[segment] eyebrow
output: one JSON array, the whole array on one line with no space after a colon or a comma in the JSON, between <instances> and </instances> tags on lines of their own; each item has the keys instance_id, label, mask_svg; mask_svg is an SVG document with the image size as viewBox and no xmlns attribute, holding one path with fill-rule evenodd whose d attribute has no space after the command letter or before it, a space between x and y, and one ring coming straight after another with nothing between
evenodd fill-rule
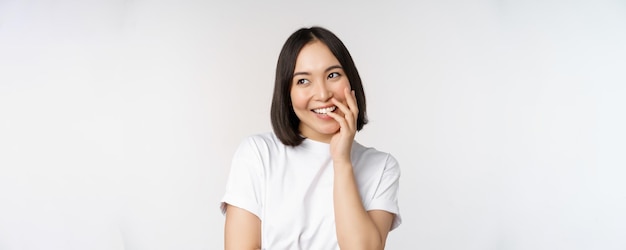
<instances>
[{"instance_id":1,"label":"eyebrow","mask_svg":"<svg viewBox=\"0 0 626 250\"><path fill-rule=\"evenodd\" d=\"M323 72L327 72L334 69L341 69L343 68L339 65L334 65L329 67ZM294 76L303 75L310 75L310 73L308 72L295 72L293 76L296 77Z\"/></svg>"}]
</instances>

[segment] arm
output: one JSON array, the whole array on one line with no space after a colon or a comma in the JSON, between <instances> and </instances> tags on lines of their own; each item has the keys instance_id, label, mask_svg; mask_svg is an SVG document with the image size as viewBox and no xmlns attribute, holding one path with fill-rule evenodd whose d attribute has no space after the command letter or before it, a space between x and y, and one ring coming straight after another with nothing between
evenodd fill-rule
<instances>
[{"instance_id":1,"label":"arm","mask_svg":"<svg viewBox=\"0 0 626 250\"><path fill-rule=\"evenodd\" d=\"M384 249L385 244L388 233L391 227L394 215L388 212L380 210L375 210L367 212L363 207L356 183L352 170L352 164L335 164L334 191L334 205L336 228L338 240L341 249Z\"/></svg>"},{"instance_id":2,"label":"arm","mask_svg":"<svg viewBox=\"0 0 626 250\"><path fill-rule=\"evenodd\" d=\"M384 249L387 235L390 230L394 218L394 214L384 211L378 210L367 212L363 206L354 175L351 160L351 151L352 145L356 131L356 120L358 116L358 109L355 95L346 88L344 92L346 104L342 103L335 99L332 99L333 103L341 110L344 116L334 113L329 113L340 125L340 130L331 138L331 154L333 159L334 175L334 182L333 193L335 220L338 243L342 249Z\"/></svg>"},{"instance_id":3,"label":"arm","mask_svg":"<svg viewBox=\"0 0 626 250\"><path fill-rule=\"evenodd\" d=\"M225 195L222 199L222 208L225 216L224 235L224 248L227 250L249 250L261 248L261 221L259 216L261 205L260 199L261 195L261 182L263 179L261 160L254 139L250 137L241 143L234 154L227 182Z\"/></svg>"},{"instance_id":4,"label":"arm","mask_svg":"<svg viewBox=\"0 0 626 250\"><path fill-rule=\"evenodd\" d=\"M225 250L257 250L261 249L261 221L257 216L245 210L235 206L227 205L226 210L226 215L224 235Z\"/></svg>"}]
</instances>

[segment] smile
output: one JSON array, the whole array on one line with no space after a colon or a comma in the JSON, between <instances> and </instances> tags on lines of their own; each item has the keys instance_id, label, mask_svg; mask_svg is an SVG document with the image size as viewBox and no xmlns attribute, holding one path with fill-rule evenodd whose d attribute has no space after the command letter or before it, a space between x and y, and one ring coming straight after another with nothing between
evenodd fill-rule
<instances>
[{"instance_id":1,"label":"smile","mask_svg":"<svg viewBox=\"0 0 626 250\"><path fill-rule=\"evenodd\" d=\"M317 109L313 109L312 111L318 114L326 114L334 111L338 108L335 106L330 107Z\"/></svg>"}]
</instances>

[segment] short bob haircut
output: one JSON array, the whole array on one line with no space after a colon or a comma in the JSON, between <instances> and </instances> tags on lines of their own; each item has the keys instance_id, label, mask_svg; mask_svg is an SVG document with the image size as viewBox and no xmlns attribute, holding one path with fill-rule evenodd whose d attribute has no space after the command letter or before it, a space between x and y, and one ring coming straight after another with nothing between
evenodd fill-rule
<instances>
[{"instance_id":1,"label":"short bob haircut","mask_svg":"<svg viewBox=\"0 0 626 250\"><path fill-rule=\"evenodd\" d=\"M296 61L301 49L307 44L314 41L320 41L326 45L337 59L342 67L351 85L351 89L355 91L356 99L359 110L357 121L357 131L360 131L368 121L366 113L366 101L361 79L349 51L338 37L328 30L320 27L300 28L288 38L283 46L279 56L277 64L273 97L271 107L271 120L274 132L284 145L296 146L301 144L304 139L300 134L299 127L300 121L293 110L290 93L292 84Z\"/></svg>"}]
</instances>

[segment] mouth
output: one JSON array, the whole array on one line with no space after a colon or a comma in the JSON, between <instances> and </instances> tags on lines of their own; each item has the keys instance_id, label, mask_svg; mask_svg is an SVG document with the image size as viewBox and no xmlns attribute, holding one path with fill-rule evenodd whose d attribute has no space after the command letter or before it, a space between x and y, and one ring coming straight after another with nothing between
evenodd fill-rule
<instances>
[{"instance_id":1,"label":"mouth","mask_svg":"<svg viewBox=\"0 0 626 250\"><path fill-rule=\"evenodd\" d=\"M329 107L316 109L311 110L315 113L320 114L327 114L336 110L337 108L337 106L333 106Z\"/></svg>"}]
</instances>

